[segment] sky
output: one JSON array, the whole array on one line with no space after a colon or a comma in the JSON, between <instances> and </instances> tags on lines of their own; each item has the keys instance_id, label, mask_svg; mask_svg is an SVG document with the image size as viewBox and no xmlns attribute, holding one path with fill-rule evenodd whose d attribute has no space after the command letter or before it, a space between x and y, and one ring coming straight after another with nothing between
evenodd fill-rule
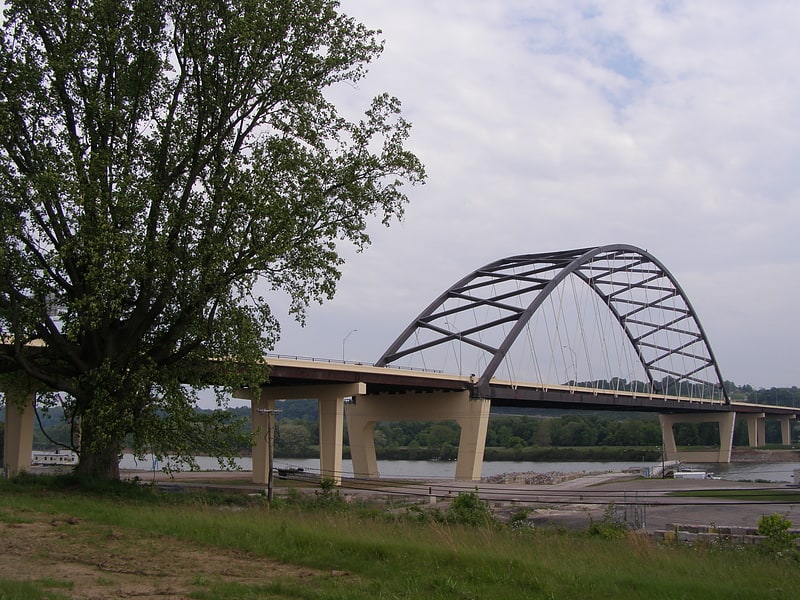
<instances>
[{"instance_id":1,"label":"sky","mask_svg":"<svg viewBox=\"0 0 800 600\"><path fill-rule=\"evenodd\" d=\"M337 90L335 100L344 111L366 108L369 98L385 91L402 99L404 116L414 124L408 146L424 162L428 176L425 186L406 187L409 203L402 223L370 226L371 246L361 255L343 248L346 261L334 300L308 310L305 328L293 323L281 298L271 299L282 324L282 337L275 349L278 354L374 362L402 331L435 297L466 274L501 257L617 243L631 244L650 251L672 272L690 299L709 338L725 379L758 387L799 385L800 325L796 307L800 291L800 255L796 234L800 221L800 35L800 4L792 0L615 1L523 0L341 0L341 10L381 33L386 48L359 85Z\"/></svg>"}]
</instances>

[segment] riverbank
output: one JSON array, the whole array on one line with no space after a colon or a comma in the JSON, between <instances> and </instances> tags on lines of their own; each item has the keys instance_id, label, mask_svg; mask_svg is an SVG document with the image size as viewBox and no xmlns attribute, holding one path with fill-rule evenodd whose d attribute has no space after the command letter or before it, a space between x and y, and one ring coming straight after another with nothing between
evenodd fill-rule
<instances>
[{"instance_id":1,"label":"riverbank","mask_svg":"<svg viewBox=\"0 0 800 600\"><path fill-rule=\"evenodd\" d=\"M659 472L662 462L658 461L617 461L609 462L585 461L485 461L480 475L484 478L511 473L539 473L558 472L562 473L643 471L649 468L651 476ZM777 462L766 462L760 458L726 464L713 463L684 465L688 468L703 470L729 481L765 481L779 483L795 483L794 472L800 469L800 458L795 462L790 461L790 455L777 450ZM381 479L402 480L447 481L455 479L456 461L384 461L378 460L378 472ZM301 469L309 475L320 475L320 458L309 459L293 458L275 458L274 465L276 469ZM154 470L152 462L148 456L142 461L136 461L132 455L126 454L120 464L121 470L134 472L143 480L151 479ZM238 477L247 478L252 470L252 461L248 456L236 460ZM216 460L205 457L197 457L199 471L219 471L220 467ZM350 478L354 476L352 460L342 460L341 477ZM155 470L158 474L164 465L158 462Z\"/></svg>"},{"instance_id":2,"label":"riverbank","mask_svg":"<svg viewBox=\"0 0 800 600\"><path fill-rule=\"evenodd\" d=\"M733 448L731 455L732 462L778 463L800 462L800 450L788 449L765 449L743 448Z\"/></svg>"}]
</instances>

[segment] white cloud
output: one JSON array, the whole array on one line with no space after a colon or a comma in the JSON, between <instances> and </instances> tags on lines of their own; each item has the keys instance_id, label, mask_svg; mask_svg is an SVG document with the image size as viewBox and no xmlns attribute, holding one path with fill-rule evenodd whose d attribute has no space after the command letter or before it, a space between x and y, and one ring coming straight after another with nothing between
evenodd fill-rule
<instances>
[{"instance_id":1,"label":"white cloud","mask_svg":"<svg viewBox=\"0 0 800 600\"><path fill-rule=\"evenodd\" d=\"M408 190L410 202L404 223L372 230L373 245L364 255L350 256L334 302L312 310L306 332L287 326L279 349L304 354L340 355L342 338L354 327L360 331L347 340L348 356L373 361L416 314L441 291L467 272L501 256L620 242L643 246L661 259L685 287L711 337L727 379L766 386L798 384L794 369L800 325L793 309L800 256L795 241L800 215L800 171L794 164L800 149L800 78L796 64L800 42L792 26L800 21L800 5L793 2L646 2L638 0L611 2L526 1L344 0L341 8L371 27L382 28L387 50L358 88L337 90L337 103L352 111L381 90L399 96L414 127L410 145L428 167L428 184Z\"/></svg>"}]
</instances>

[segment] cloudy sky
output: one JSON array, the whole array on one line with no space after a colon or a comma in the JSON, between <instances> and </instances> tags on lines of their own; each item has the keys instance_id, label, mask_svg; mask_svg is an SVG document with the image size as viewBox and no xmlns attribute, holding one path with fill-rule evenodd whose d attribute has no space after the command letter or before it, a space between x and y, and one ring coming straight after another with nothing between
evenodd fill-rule
<instances>
[{"instance_id":1,"label":"cloudy sky","mask_svg":"<svg viewBox=\"0 0 800 600\"><path fill-rule=\"evenodd\" d=\"M800 385L800 322L796 308L799 294L800 156L800 4L792 0L615 1L519 0L342 0L342 10L382 33L386 49L365 80L338 99L345 107L366 106L367 98L385 90L399 97L413 130L409 146L427 166L427 185L407 189L410 202L403 222L371 229L373 244L364 254L345 253L347 261L335 300L310 309L305 329L282 315L283 335L277 353L374 362L407 324L438 294L473 269L505 256L624 242L647 249L664 263L682 285L700 317L726 379L761 387Z\"/></svg>"}]
</instances>

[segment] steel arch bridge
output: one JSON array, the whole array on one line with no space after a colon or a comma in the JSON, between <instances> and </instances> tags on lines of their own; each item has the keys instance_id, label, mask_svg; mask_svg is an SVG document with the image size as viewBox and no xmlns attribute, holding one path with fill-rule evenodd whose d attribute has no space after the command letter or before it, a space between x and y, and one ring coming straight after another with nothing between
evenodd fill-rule
<instances>
[{"instance_id":1,"label":"steel arch bridge","mask_svg":"<svg viewBox=\"0 0 800 600\"><path fill-rule=\"evenodd\" d=\"M466 349L479 355L473 388L477 396L489 397L490 386L515 343L533 334L529 331L532 320L546 305L563 301L565 284L571 281L574 296L579 286L600 305L621 332L620 336L644 377L649 393L708 398L730 403L719 367L700 321L687 296L675 278L659 260L645 250L630 245L616 244L572 250L513 256L495 261L468 274L446 290L418 315L380 357L375 366L397 365L399 361L422 356L433 349L449 347L459 355ZM576 318L578 333L565 345L564 329L558 323L548 327L549 346L554 352L570 350L576 381L578 352L571 347L585 343L584 323L587 319L586 309L579 309ZM573 383L582 386L601 385L598 381ZM561 319L560 308L554 308L555 320ZM604 338L609 334L605 329L600 335Z\"/></svg>"}]
</instances>

